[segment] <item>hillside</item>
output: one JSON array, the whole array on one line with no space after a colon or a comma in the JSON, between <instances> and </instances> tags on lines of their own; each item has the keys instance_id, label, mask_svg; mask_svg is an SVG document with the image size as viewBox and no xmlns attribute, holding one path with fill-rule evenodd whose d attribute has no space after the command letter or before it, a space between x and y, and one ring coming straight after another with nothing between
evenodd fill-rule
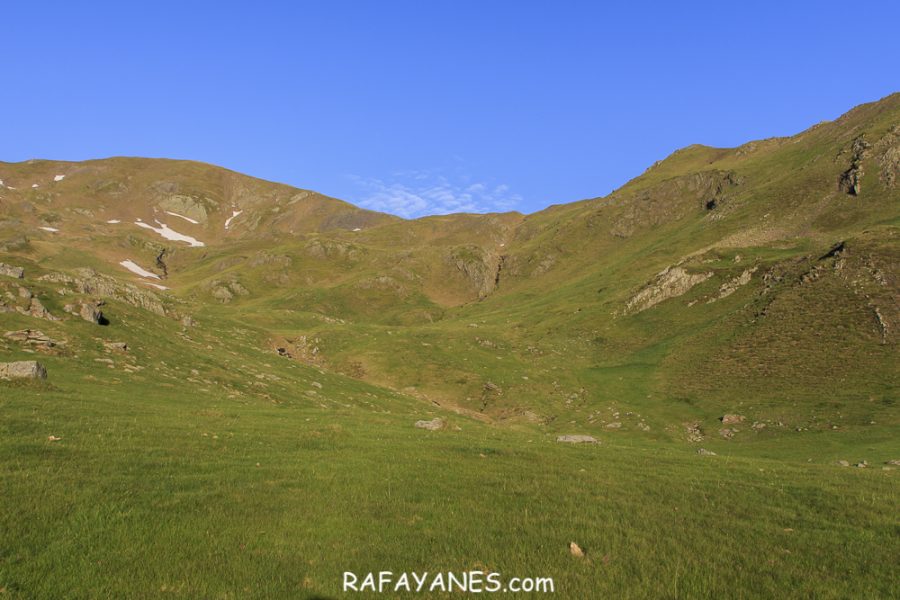
<instances>
[{"instance_id":1,"label":"hillside","mask_svg":"<svg viewBox=\"0 0 900 600\"><path fill-rule=\"evenodd\" d=\"M724 596L738 588L771 597L788 585L811 596L892 596L896 518L900 372L900 97L899 92L793 136L757 141L727 149L692 146L676 152L608 196L548 208L533 214L447 215L408 220L355 207L338 199L195 162L137 158L0 163L0 362L38 359L49 371L47 382L0 381L0 454L6 508L1 511L0 590L15 597L135 595L134 583L177 596L291 597L295 594L335 594L342 569L448 570L488 566L512 573L551 573L571 598L601 591L623 597ZM554 442L560 434L592 435L603 443L574 448ZM577 536L592 562L573 563L565 546ZM142 556L166 556L141 565L134 581L118 575ZM441 431L416 430L415 420L445 418ZM40 578L50 568L68 573L58 581ZM867 462L868 469L843 469L838 461ZM740 546L759 548L760 560L740 552Z\"/></svg>"}]
</instances>

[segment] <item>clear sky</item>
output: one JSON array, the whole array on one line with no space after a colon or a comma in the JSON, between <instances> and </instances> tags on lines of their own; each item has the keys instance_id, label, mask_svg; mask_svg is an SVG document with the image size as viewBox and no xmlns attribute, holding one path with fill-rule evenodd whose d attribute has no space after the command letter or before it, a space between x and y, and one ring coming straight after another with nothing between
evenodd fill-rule
<instances>
[{"instance_id":1,"label":"clear sky","mask_svg":"<svg viewBox=\"0 0 900 600\"><path fill-rule=\"evenodd\" d=\"M537 210L552 204L605 195L677 148L694 143L731 147L751 139L793 134L819 121L835 118L853 106L900 90L900 1L615 2L415 0L284 2L250 1L45 2L5 2L0 10L0 161L40 158L75 160L121 155L195 159L321 192L359 204L407 216L450 211Z\"/></svg>"}]
</instances>

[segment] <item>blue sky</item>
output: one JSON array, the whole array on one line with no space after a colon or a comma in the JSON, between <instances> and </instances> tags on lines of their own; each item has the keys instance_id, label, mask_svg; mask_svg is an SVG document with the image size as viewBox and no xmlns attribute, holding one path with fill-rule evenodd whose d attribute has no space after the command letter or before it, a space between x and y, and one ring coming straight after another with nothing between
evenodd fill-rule
<instances>
[{"instance_id":1,"label":"blue sky","mask_svg":"<svg viewBox=\"0 0 900 600\"><path fill-rule=\"evenodd\" d=\"M694 143L731 147L751 139L795 133L816 122L837 117L851 107L900 90L900 2L694 2L652 3L451 1L265 2L34 2L5 3L2 15L0 86L0 161L42 158L73 160L123 155L195 159L329 194L359 204L409 217L449 211L538 210L550 204L605 195L675 149Z\"/></svg>"}]
</instances>

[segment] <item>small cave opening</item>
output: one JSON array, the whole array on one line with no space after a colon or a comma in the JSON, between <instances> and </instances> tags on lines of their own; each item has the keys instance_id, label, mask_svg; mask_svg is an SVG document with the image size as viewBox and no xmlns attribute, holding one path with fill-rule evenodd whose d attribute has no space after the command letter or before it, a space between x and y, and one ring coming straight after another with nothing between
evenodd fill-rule
<instances>
[{"instance_id":1,"label":"small cave opening","mask_svg":"<svg viewBox=\"0 0 900 600\"><path fill-rule=\"evenodd\" d=\"M717 206L717 202L715 198L711 199L710 199L705 202L705 209L708 211L714 210Z\"/></svg>"}]
</instances>

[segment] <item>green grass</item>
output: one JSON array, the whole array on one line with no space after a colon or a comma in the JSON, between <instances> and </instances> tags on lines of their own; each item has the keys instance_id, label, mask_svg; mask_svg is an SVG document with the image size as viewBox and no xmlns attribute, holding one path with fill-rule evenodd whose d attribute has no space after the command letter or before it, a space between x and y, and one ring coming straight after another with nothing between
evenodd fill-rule
<instances>
[{"instance_id":1,"label":"green grass","mask_svg":"<svg viewBox=\"0 0 900 600\"><path fill-rule=\"evenodd\" d=\"M898 591L892 575L898 550L896 472L839 468L825 461L775 460L734 456L700 457L688 448L607 438L599 447L561 447L539 432L501 430L458 417L450 419L462 429L431 433L410 427L420 407L406 402L372 399L385 413L357 405L322 408L299 398L282 407L259 399L238 400L136 384L100 385L71 373L72 381L34 388L3 384L1 456L3 489L1 586L9 597L339 597L342 571L423 571L487 569L510 575L553 576L560 597L866 597L893 597ZM588 561L574 559L566 550L571 540L587 549Z\"/></svg>"}]
</instances>

